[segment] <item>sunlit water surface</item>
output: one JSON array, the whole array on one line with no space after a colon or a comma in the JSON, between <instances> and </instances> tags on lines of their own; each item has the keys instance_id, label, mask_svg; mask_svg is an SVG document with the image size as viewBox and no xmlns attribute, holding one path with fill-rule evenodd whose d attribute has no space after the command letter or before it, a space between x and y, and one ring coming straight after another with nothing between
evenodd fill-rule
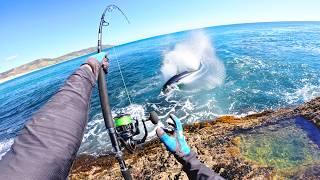
<instances>
[{"instance_id":1,"label":"sunlit water surface","mask_svg":"<svg viewBox=\"0 0 320 180\"><path fill-rule=\"evenodd\" d=\"M223 65L225 69L225 80L217 86L213 86L209 89L200 90L193 92L175 91L166 97L160 93L162 86L165 82L161 69L166 54L174 49L176 45L185 41L191 36L189 31L182 32L155 37L119 46L114 49L115 51L109 51L111 60L110 69L108 77L109 93L113 114L123 111L130 111L138 117L144 118L150 110L155 110L162 118L171 112L182 118L183 123L187 123L215 118L217 115L230 114L240 115L264 110L297 105L320 95L320 77L319 73L320 65L320 23L302 22L295 23L266 23L235 25L206 28L202 31L210 41L216 57ZM34 113L61 87L68 76L74 71L86 60L88 56L84 56L70 61L46 68L1 84L0 87L0 154L4 154L10 147L14 138ZM109 149L109 140L102 121L97 89L95 88L92 96L90 118L80 151L93 154L102 153ZM115 52L117 54L134 106L128 107L128 103L115 59ZM299 137L287 138L292 140ZM202 85L200 80L197 85Z\"/></svg>"}]
</instances>

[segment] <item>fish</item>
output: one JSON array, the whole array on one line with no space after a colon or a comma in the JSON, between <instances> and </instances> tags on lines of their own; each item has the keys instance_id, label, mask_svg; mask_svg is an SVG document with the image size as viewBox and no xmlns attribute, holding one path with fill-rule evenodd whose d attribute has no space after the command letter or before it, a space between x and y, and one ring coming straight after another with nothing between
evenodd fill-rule
<instances>
[{"instance_id":1,"label":"fish","mask_svg":"<svg viewBox=\"0 0 320 180\"><path fill-rule=\"evenodd\" d=\"M181 73L177 74L172 77L163 85L162 90L163 93L168 93L175 85L179 84L179 82L185 78L193 74L198 72L198 70L199 72L202 66L202 64L200 64L199 68L197 70L189 71L185 71Z\"/></svg>"}]
</instances>

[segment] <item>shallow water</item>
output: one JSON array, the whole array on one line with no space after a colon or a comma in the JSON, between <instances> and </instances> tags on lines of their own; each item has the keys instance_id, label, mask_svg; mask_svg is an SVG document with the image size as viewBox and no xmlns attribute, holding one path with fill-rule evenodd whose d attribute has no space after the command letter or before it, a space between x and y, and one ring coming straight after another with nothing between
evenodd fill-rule
<instances>
[{"instance_id":1,"label":"shallow water","mask_svg":"<svg viewBox=\"0 0 320 180\"><path fill-rule=\"evenodd\" d=\"M224 84L209 89L192 92L176 91L167 96L160 95L161 88L165 81L162 76L161 69L166 53L173 50L176 45L184 41L190 37L190 31L175 33L151 38L115 47L127 85L130 94L134 103L137 116L146 116L148 111L155 110L161 117L165 117L169 112L175 112L177 116L182 117L183 124L200 120L213 119L216 115L229 114L245 114L250 112L296 105L320 95L320 76L319 72L320 66L320 23L300 22L294 23L261 23L213 27L203 29L214 49L217 57L224 65L226 74ZM0 150L2 154L12 145L12 140L19 132L26 122L59 88L63 84L64 80L86 60L88 56L84 56L79 58L31 73L10 81L0 84ZM81 152L94 153L104 152L109 144L108 138L101 116L97 88L95 88L92 97L89 124L81 148ZM129 106L123 87L113 51L109 51L111 61L108 79L110 101L114 114Z\"/></svg>"},{"instance_id":2,"label":"shallow water","mask_svg":"<svg viewBox=\"0 0 320 180\"><path fill-rule=\"evenodd\" d=\"M295 117L297 118L288 119L280 121L276 124L269 125L257 128L250 131L241 137L241 152L244 157L260 165L265 166L274 167L277 172L286 173L290 172L292 176L299 171L320 163L320 130L311 122L301 117Z\"/></svg>"}]
</instances>

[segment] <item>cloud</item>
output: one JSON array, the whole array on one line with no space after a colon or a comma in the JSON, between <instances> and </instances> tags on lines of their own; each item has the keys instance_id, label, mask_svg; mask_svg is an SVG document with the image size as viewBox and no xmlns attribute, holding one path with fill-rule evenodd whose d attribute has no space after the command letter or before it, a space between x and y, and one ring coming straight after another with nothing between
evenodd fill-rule
<instances>
[{"instance_id":1,"label":"cloud","mask_svg":"<svg viewBox=\"0 0 320 180\"><path fill-rule=\"evenodd\" d=\"M13 55L8 57L7 58L6 56L5 61L9 61L17 58L19 56L17 55Z\"/></svg>"}]
</instances>

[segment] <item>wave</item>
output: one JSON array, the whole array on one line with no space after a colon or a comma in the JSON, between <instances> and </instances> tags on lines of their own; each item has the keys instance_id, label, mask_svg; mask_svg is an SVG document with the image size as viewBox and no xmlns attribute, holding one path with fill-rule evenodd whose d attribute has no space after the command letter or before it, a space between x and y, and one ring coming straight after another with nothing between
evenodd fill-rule
<instances>
[{"instance_id":1,"label":"wave","mask_svg":"<svg viewBox=\"0 0 320 180\"><path fill-rule=\"evenodd\" d=\"M296 104L298 103L310 101L312 99L320 96L320 86L318 86L307 83L302 87L297 89L293 92L286 92L284 95L284 97L287 103L290 104Z\"/></svg>"}]
</instances>

